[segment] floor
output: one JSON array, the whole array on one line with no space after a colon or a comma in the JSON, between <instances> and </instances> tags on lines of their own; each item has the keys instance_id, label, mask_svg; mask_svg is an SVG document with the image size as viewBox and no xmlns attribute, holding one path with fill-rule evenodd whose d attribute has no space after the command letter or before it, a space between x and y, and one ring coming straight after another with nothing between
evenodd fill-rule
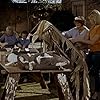
<instances>
[{"instance_id":1,"label":"floor","mask_svg":"<svg viewBox=\"0 0 100 100\"><path fill-rule=\"evenodd\" d=\"M57 96L57 91L55 90L53 90L51 94L48 89L41 89L41 87L39 83L27 83L19 85L20 88L17 90L16 95L16 99L14 100L28 100L26 99L31 100L59 100Z\"/></svg>"}]
</instances>

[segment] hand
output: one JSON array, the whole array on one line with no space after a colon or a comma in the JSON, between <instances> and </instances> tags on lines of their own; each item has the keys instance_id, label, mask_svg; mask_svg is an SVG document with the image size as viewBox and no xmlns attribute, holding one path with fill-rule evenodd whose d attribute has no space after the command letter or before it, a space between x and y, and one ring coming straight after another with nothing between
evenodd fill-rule
<instances>
[{"instance_id":1,"label":"hand","mask_svg":"<svg viewBox=\"0 0 100 100\"><path fill-rule=\"evenodd\" d=\"M76 39L71 38L67 39L73 43L73 44L76 43Z\"/></svg>"},{"instance_id":2,"label":"hand","mask_svg":"<svg viewBox=\"0 0 100 100\"><path fill-rule=\"evenodd\" d=\"M78 36L75 38L76 42L79 42L84 39L82 36Z\"/></svg>"},{"instance_id":3,"label":"hand","mask_svg":"<svg viewBox=\"0 0 100 100\"><path fill-rule=\"evenodd\" d=\"M17 46L20 48L22 48L22 45L18 43Z\"/></svg>"},{"instance_id":4,"label":"hand","mask_svg":"<svg viewBox=\"0 0 100 100\"><path fill-rule=\"evenodd\" d=\"M22 49L25 49L25 46L23 46Z\"/></svg>"},{"instance_id":5,"label":"hand","mask_svg":"<svg viewBox=\"0 0 100 100\"><path fill-rule=\"evenodd\" d=\"M27 39L30 39L31 36L33 36L33 34L29 33L27 37Z\"/></svg>"},{"instance_id":6,"label":"hand","mask_svg":"<svg viewBox=\"0 0 100 100\"><path fill-rule=\"evenodd\" d=\"M30 33L27 35L32 36L34 35Z\"/></svg>"},{"instance_id":7,"label":"hand","mask_svg":"<svg viewBox=\"0 0 100 100\"><path fill-rule=\"evenodd\" d=\"M0 43L0 47L3 48L9 43Z\"/></svg>"}]
</instances>

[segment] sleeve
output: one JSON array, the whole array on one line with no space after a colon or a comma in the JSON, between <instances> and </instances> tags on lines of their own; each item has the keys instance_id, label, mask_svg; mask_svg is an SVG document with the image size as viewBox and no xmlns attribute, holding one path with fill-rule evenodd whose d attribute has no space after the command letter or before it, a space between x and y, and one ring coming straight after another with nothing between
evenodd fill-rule
<instances>
[{"instance_id":1,"label":"sleeve","mask_svg":"<svg viewBox=\"0 0 100 100\"><path fill-rule=\"evenodd\" d=\"M76 30L75 27L73 28L68 31L67 32L68 37L71 38L75 35L73 34L76 34Z\"/></svg>"},{"instance_id":2,"label":"sleeve","mask_svg":"<svg viewBox=\"0 0 100 100\"><path fill-rule=\"evenodd\" d=\"M84 29L80 36L81 37L84 39L86 38L88 31L89 30Z\"/></svg>"},{"instance_id":3,"label":"sleeve","mask_svg":"<svg viewBox=\"0 0 100 100\"><path fill-rule=\"evenodd\" d=\"M14 35L15 45L19 43L19 38L16 37L16 35Z\"/></svg>"},{"instance_id":4,"label":"sleeve","mask_svg":"<svg viewBox=\"0 0 100 100\"><path fill-rule=\"evenodd\" d=\"M18 38L16 38L16 43L19 43L20 41L20 39Z\"/></svg>"},{"instance_id":5,"label":"sleeve","mask_svg":"<svg viewBox=\"0 0 100 100\"><path fill-rule=\"evenodd\" d=\"M0 42L5 42L5 34L0 37Z\"/></svg>"},{"instance_id":6,"label":"sleeve","mask_svg":"<svg viewBox=\"0 0 100 100\"><path fill-rule=\"evenodd\" d=\"M27 41L22 45L25 47L26 47L30 44L30 40L28 38Z\"/></svg>"},{"instance_id":7,"label":"sleeve","mask_svg":"<svg viewBox=\"0 0 100 100\"><path fill-rule=\"evenodd\" d=\"M70 31L66 31L65 36L66 37L71 38L69 37L73 37L72 36Z\"/></svg>"},{"instance_id":8,"label":"sleeve","mask_svg":"<svg viewBox=\"0 0 100 100\"><path fill-rule=\"evenodd\" d=\"M65 37L70 38L74 35L72 35L73 33L73 31L72 33L73 29L69 29L71 30L67 31L64 33Z\"/></svg>"}]
</instances>

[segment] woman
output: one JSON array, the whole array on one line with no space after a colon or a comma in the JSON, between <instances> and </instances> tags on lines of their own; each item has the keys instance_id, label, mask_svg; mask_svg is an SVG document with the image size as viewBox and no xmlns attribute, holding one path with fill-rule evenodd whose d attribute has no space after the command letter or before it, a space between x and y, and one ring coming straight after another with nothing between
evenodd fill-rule
<instances>
[{"instance_id":1,"label":"woman","mask_svg":"<svg viewBox=\"0 0 100 100\"><path fill-rule=\"evenodd\" d=\"M87 57L87 63L90 67L90 75L91 73L94 77L95 81L95 92L92 99L96 99L97 100L98 97L98 100L100 100L100 12L98 10L94 10L89 14L88 19L89 19L91 24L91 28L87 35L87 37L85 39L81 38L76 38L71 41L75 43L79 42L77 43L87 44L89 49L90 49L89 55Z\"/></svg>"},{"instance_id":2,"label":"woman","mask_svg":"<svg viewBox=\"0 0 100 100\"><path fill-rule=\"evenodd\" d=\"M84 37L89 30L85 25L85 21L86 22L84 17L82 16L77 16L79 17L75 17L74 20L75 27L65 32L62 32L63 35L65 35L65 37L70 38L74 38L81 37L85 38Z\"/></svg>"}]
</instances>

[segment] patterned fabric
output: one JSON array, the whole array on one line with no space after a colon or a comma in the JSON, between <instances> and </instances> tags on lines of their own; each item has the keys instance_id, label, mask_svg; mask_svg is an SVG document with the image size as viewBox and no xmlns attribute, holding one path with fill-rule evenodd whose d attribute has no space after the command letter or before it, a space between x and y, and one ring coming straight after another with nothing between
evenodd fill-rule
<instances>
[{"instance_id":1,"label":"patterned fabric","mask_svg":"<svg viewBox=\"0 0 100 100\"><path fill-rule=\"evenodd\" d=\"M62 89L63 95L64 93L65 100L74 100L72 96L72 94L69 87L69 83L68 83L66 75L62 73L63 74L58 74L58 76L57 77Z\"/></svg>"},{"instance_id":2,"label":"patterned fabric","mask_svg":"<svg viewBox=\"0 0 100 100\"><path fill-rule=\"evenodd\" d=\"M35 69L40 69L38 70L42 69L41 70L45 69L49 70L50 69L62 69L62 71L65 67L65 69L69 69L70 72L72 69L69 65L70 65L70 61L64 57L57 55L56 52L52 51L45 53L41 53L37 55L37 54L32 55L30 54L32 56L29 56L26 54L23 55L23 54L19 56L18 55L19 62L17 63L22 63L20 64L24 65L24 69L34 70Z\"/></svg>"},{"instance_id":3,"label":"patterned fabric","mask_svg":"<svg viewBox=\"0 0 100 100\"><path fill-rule=\"evenodd\" d=\"M6 91L5 100L14 100L15 94L17 87L18 81L15 81L17 80L12 77L9 77L9 74L7 79L6 86Z\"/></svg>"}]
</instances>

